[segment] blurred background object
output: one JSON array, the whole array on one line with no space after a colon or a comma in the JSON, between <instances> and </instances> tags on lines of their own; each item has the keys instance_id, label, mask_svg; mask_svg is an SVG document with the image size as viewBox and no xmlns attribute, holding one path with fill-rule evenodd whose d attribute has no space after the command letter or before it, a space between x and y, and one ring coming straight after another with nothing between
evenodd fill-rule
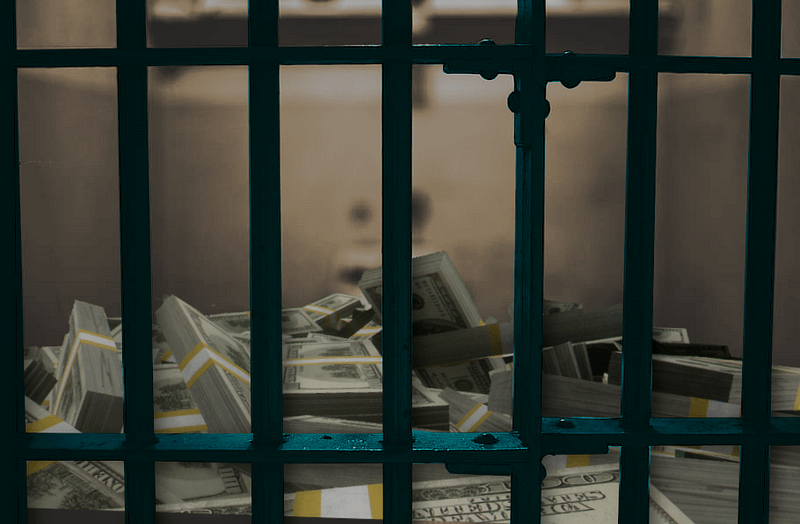
<instances>
[{"instance_id":1,"label":"blurred background object","mask_svg":"<svg viewBox=\"0 0 800 524\"><path fill-rule=\"evenodd\" d=\"M25 345L57 345L66 331L70 308L75 298L104 306L110 316L119 316L119 241L116 172L116 75L36 69L19 74ZM733 355L741 356L749 95L748 76L659 75L657 214L654 325L687 328L692 342L728 345ZM207 314L249 309L247 71L245 67L150 68L150 161L153 298L172 292ZM333 292L356 292L361 271L380 264L380 68L376 66L285 66L281 71L283 307L301 306ZM513 300L514 118L505 105L513 84L508 76L489 82L476 77L443 75L441 66L414 67L414 255L447 250L483 316L508 321L507 306ZM546 122L546 299L582 303L587 311L622 302L623 243L627 124L627 76L619 73L613 82L566 89L557 83L547 87L552 110ZM799 247L790 232L800 224L800 211L789 203L798 193L800 158L788 144L797 143L800 83L785 81L782 92L778 238L774 343L776 364L800 366L792 350L800 291L794 273ZM658 35L661 54L750 56L750 3L746 0L663 1ZM18 1L19 48L113 47L114 1L75 0ZM246 46L246 0L149 0L149 46ZM379 0L281 0L280 45L351 45L380 43ZM619 0L548 0L547 53L627 53L627 2ZM516 1L417 0L414 37L417 43L475 43L487 37L500 44L513 42ZM800 36L793 33L800 15L790 1L784 10L784 54L800 49Z\"/></svg>"}]
</instances>

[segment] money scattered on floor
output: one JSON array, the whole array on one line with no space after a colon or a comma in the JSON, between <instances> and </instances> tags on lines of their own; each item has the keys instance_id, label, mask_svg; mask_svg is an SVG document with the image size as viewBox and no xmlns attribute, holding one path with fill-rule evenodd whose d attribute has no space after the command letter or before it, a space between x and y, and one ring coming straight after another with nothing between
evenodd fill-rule
<instances>
[{"instance_id":1,"label":"money scattered on floor","mask_svg":"<svg viewBox=\"0 0 800 524\"><path fill-rule=\"evenodd\" d=\"M462 522L488 522L509 523L511 518L511 482L509 477L478 476L470 478L462 478L412 483L412 517L414 521ZM549 472L541 487L542 523L613 524L618 523L619 467L613 463L604 465L570 468ZM381 484L296 492L284 495L284 516L343 518L382 518L383 513ZM692 520L655 486L650 486L650 524L693 524Z\"/></svg>"},{"instance_id":2,"label":"money scattered on floor","mask_svg":"<svg viewBox=\"0 0 800 524\"><path fill-rule=\"evenodd\" d=\"M503 323L480 315L449 256L442 252L413 259L412 407L410 420L415 431L468 432L512 431L513 422L514 344L513 304L508 310L513 322ZM334 293L309 304L282 309L281 349L272 357L282 361L284 433L380 433L383 407L382 324L391 320L381 316L382 276L380 268L366 271L359 285L369 306L353 295ZM248 433L250 429L250 311L206 315L176 296L165 296L157 312L152 333L154 424L156 433ZM122 432L122 318L108 318L101 306L75 301L62 345L24 348L26 432ZM620 417L621 363L624 353L621 304L590 312L577 303L544 300L542 322L542 415L546 417ZM741 398L741 361L731 358L727 346L691 343L684 328L654 327L652 415L656 417L739 417ZM740 446L658 446L652 448L650 519L651 523L727 523L736 519ZM382 464L287 464L284 469L285 515L378 518L382 513ZM601 523L617 521L619 447L603 455L549 455L542 460L548 471L542 487L542 522ZM251 464L189 463L162 462L156 466L156 496L158 512L251 514ZM443 464L414 465L414 521L507 522L511 511L508 478L451 475ZM97 461L28 462L28 507L120 510L124 504L124 471L122 463ZM800 511L800 452L789 447L772 452L770 521L789 523ZM800 368L773 367L772 404L775 416L800 416Z\"/></svg>"}]
</instances>

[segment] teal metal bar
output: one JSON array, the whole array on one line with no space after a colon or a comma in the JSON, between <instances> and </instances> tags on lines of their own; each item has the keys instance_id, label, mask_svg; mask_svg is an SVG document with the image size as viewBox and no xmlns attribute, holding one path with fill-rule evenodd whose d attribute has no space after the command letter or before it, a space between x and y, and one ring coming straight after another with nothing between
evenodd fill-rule
<instances>
[{"instance_id":1,"label":"teal metal bar","mask_svg":"<svg viewBox=\"0 0 800 524\"><path fill-rule=\"evenodd\" d=\"M257 61L275 61L285 65L312 64L378 64L385 60L410 60L420 63L441 63L446 60L471 58L500 60L509 59L519 59L530 54L524 47L511 45L490 47L469 45L416 45L412 46L355 46L295 47L189 48L156 48L137 52L113 49L24 50L14 53L15 64L26 67L39 67L57 62L60 67L107 66L130 62L145 62L149 65L245 65Z\"/></svg>"},{"instance_id":2,"label":"teal metal bar","mask_svg":"<svg viewBox=\"0 0 800 524\"><path fill-rule=\"evenodd\" d=\"M152 338L148 136L148 100L147 65L128 63L117 67L120 217L123 343L123 417L126 443L131 450L142 450L155 442L153 411L153 391L151 354ZM154 462L148 458L125 457L125 519L128 524L155 524L155 477ZM146 48L146 9L144 4L117 0L116 7L117 45L118 49L142 51Z\"/></svg>"},{"instance_id":3,"label":"teal metal bar","mask_svg":"<svg viewBox=\"0 0 800 524\"><path fill-rule=\"evenodd\" d=\"M406 49L411 47L412 37L412 9L410 0L382 0L382 49L395 47L401 49Z\"/></svg>"},{"instance_id":4,"label":"teal metal bar","mask_svg":"<svg viewBox=\"0 0 800 524\"><path fill-rule=\"evenodd\" d=\"M515 78L515 87L525 96L515 123L518 166L517 171L515 267L515 318L529 320L515 325L517 368L540 375L544 170L542 117L546 68L558 66L560 55L543 55L544 0L520 0L516 46L411 46L410 2L385 2L383 21L383 46L335 48L277 48L277 2L251 2L249 48L203 49L145 49L144 7L117 0L118 50L13 51L14 30L5 45L3 70L16 90L16 66L119 66L120 180L125 348L150 345L150 281L147 152L146 65L250 64L251 220L251 304L255 355L280 352L279 332L280 292L279 63L383 63L384 349L384 433L372 435L281 435L280 360L253 358L253 435L164 435L155 440L152 429L152 379L149 359L125 355L126 435L18 435L15 500L8 499L20 522L27 522L23 491L24 459L126 459L128 522L154 522L154 460L252 462L255 522L282 520L282 465L287 462L384 462L385 522L409 522L411 461L513 465L515 522L532 522L542 502L521 489L538 483L540 452L555 449L568 453L601 452L606 445L623 445L619 522L646 522L649 444L743 444L740 522L763 522L768 498L768 445L797 444L800 420L769 418L769 385L771 321L779 73L800 75L800 59L778 60L780 35L768 34L780 17L780 1L772 0L754 9L753 58L656 57L657 1L631 1L631 56L582 56L575 67L611 66L618 71L630 71L628 182L626 202L625 331L627 351L623 376L623 426L618 419L571 419L571 426L540 417L541 389L515 378L515 433L497 433L495 445L475 443L472 435L414 433L410 431L411 283L411 64L459 60L527 61L531 65ZM650 418L650 333L652 318L652 267L657 71L742 73L753 71L745 324L745 400L742 419L676 420ZM13 220L16 255L8 294L15 335L15 364L8 372L14 398L19 396L22 325L17 98L13 92L13 126L5 142L14 161L14 175L7 183L9 225ZM11 404L17 432L22 432L21 399Z\"/></svg>"},{"instance_id":5,"label":"teal metal bar","mask_svg":"<svg viewBox=\"0 0 800 524\"><path fill-rule=\"evenodd\" d=\"M511 512L512 524L539 522L541 511L541 429L541 396L542 303L543 289L545 179L544 146L545 89L546 85L544 62L545 0L519 0L515 31L515 43L531 47L525 68L515 75L514 88L521 101L515 113L516 174L515 205L514 318L514 341L513 428L528 447L527 460L520 464L515 464L512 473Z\"/></svg>"},{"instance_id":6,"label":"teal metal bar","mask_svg":"<svg viewBox=\"0 0 800 524\"><path fill-rule=\"evenodd\" d=\"M277 456L282 439L283 407L282 403L281 328L282 284L281 273L280 191L279 88L279 64L258 62L251 65L249 70L250 94L250 239L251 339L251 422L253 437L253 449L262 449ZM283 517L283 473L281 464L253 464L253 522L275 522Z\"/></svg>"},{"instance_id":7,"label":"teal metal bar","mask_svg":"<svg viewBox=\"0 0 800 524\"><path fill-rule=\"evenodd\" d=\"M118 79L120 206L120 217L122 280L123 356L124 388L124 423L126 435L131 448L155 443L152 395L152 361L147 354L152 345L152 317L151 302L149 194L147 118L147 66L128 65L118 67Z\"/></svg>"},{"instance_id":8,"label":"teal metal bar","mask_svg":"<svg viewBox=\"0 0 800 524\"><path fill-rule=\"evenodd\" d=\"M383 326L383 422L387 446L409 447L411 440L411 316L411 66L411 62L389 62L383 65L383 136L383 293L382 304Z\"/></svg>"},{"instance_id":9,"label":"teal metal bar","mask_svg":"<svg viewBox=\"0 0 800 524\"><path fill-rule=\"evenodd\" d=\"M396 50L399 59L384 61L382 73L382 199L383 213L382 236L383 262L382 334L383 340L383 415L384 447L406 453L410 451L412 442L411 423L411 355L412 311L411 306L412 264L411 260L412 116L412 62L407 58L411 48L412 12L410 0L382 1L382 48ZM405 524L411 522L411 456L407 454L404 463L388 463L383 465L384 492L384 523L389 524Z\"/></svg>"},{"instance_id":10,"label":"teal metal bar","mask_svg":"<svg viewBox=\"0 0 800 524\"><path fill-rule=\"evenodd\" d=\"M144 62L151 66L166 65L245 65L257 61L274 61L286 65L315 64L380 64L383 60L408 59L415 63L437 64L453 60L491 60L500 63L527 59L531 54L528 46L514 44L491 46L459 45L413 45L411 49L374 46L255 48L161 48L147 49L139 52L114 49L21 50L13 53L11 61L20 67L111 67L119 63ZM677 73L744 74L751 73L756 66L754 59L743 57L709 57L660 55L649 59L627 55L579 55L575 61L578 66L583 63L612 68L620 73L649 66L661 72ZM800 75L800 58L782 58L779 64L779 72L785 75ZM563 59L562 53L545 55L548 66Z\"/></svg>"},{"instance_id":11,"label":"teal metal bar","mask_svg":"<svg viewBox=\"0 0 800 524\"><path fill-rule=\"evenodd\" d=\"M279 66L274 63L254 63L249 69L250 175L250 242L251 343L251 370L253 378L251 388L252 407L251 418L252 430L256 444L275 445L282 441L282 402L281 331L281 233L279 112Z\"/></svg>"},{"instance_id":12,"label":"teal metal bar","mask_svg":"<svg viewBox=\"0 0 800 524\"><path fill-rule=\"evenodd\" d=\"M267 448L254 450L248 434L204 434L160 435L157 443L149 449L139 451L131 450L125 445L123 434L27 434L22 437L25 458L31 460L47 460L55 457L65 460L121 460L127 457L151 456L156 460L274 463L365 462L407 462L411 455L413 462L473 462L479 464L510 464L528 462L529 448L516 432L491 433L499 442L489 446L474 442L475 434L414 432L415 443L412 450L390 449L383 446L383 434L330 434L330 440L319 434L287 434L279 456ZM798 445L800 433L800 419L777 417L771 420L769 427L759 434L746 433L741 419L652 419L652 428L641 432L628 432L620 426L621 419L570 418L571 428L554 418L543 418L542 450L556 450L568 454L604 452L607 445L621 446L638 445L693 445L698 443L712 445L747 445L764 443L774 446Z\"/></svg>"},{"instance_id":13,"label":"teal metal bar","mask_svg":"<svg viewBox=\"0 0 800 524\"><path fill-rule=\"evenodd\" d=\"M750 139L748 182L745 269L745 305L743 330L742 419L747 433L760 434L770 424L772 352L772 340L776 223L780 77L778 71L781 37L781 0L753 0L752 57L757 65L751 78ZM765 523L769 522L769 444L764 443L743 446L740 459L739 505L739 522Z\"/></svg>"},{"instance_id":14,"label":"teal metal bar","mask_svg":"<svg viewBox=\"0 0 800 524\"><path fill-rule=\"evenodd\" d=\"M9 504L10 517L10 522L16 522L19 524L28 524L29 520L29 514L27 506L26 461L18 455L12 458L13 462L11 474L13 476L10 483L11 485L8 493L3 495L3 500Z\"/></svg>"},{"instance_id":15,"label":"teal metal bar","mask_svg":"<svg viewBox=\"0 0 800 524\"><path fill-rule=\"evenodd\" d=\"M651 414L653 278L654 247L657 80L656 62L658 39L658 0L630 0L629 53L640 60L640 68L631 69L629 76L627 170L623 300L624 310L623 336L624 340L621 411L626 432L648 431ZM620 524L632 522L647 522L649 518L649 446L642 444L623 446L620 459L620 496L618 517Z\"/></svg>"},{"instance_id":16,"label":"teal metal bar","mask_svg":"<svg viewBox=\"0 0 800 524\"><path fill-rule=\"evenodd\" d=\"M0 502L10 513L11 522L28 523L26 476L26 464L20 453L24 448L25 418L23 388L24 356L21 241L19 138L18 91L18 75L13 60L17 37L16 28L16 2L6 2L2 17L2 44L0 44L2 84L6 86L5 98L2 104L2 118L3 126L0 132L0 141L3 145L2 156L6 161L5 175L1 193L3 197L3 221L6 225L5 245L14 247L13 258L9 250L5 258L5 266L3 318L12 345L10 362L0 372L1 393L6 400L0 410L0 417L9 421L10 435L6 436L5 447L7 455L5 462L11 470L9 486L3 493Z\"/></svg>"},{"instance_id":17,"label":"teal metal bar","mask_svg":"<svg viewBox=\"0 0 800 524\"><path fill-rule=\"evenodd\" d=\"M411 62L390 62L383 65L383 296L382 303L383 325L383 411L384 443L387 448L409 449L411 441L411 260ZM384 464L384 522L401 524L411 521L411 464Z\"/></svg>"},{"instance_id":18,"label":"teal metal bar","mask_svg":"<svg viewBox=\"0 0 800 524\"><path fill-rule=\"evenodd\" d=\"M249 67L250 267L251 332L251 411L252 449L279 459L283 423L281 311L282 303L281 248L280 148L280 66L276 61L261 60L252 62ZM252 522L281 522L283 518L283 464L279 462L252 463ZM248 49L275 50L278 45L279 0L250 0L248 4ZM235 436L229 435L225 446L232 447Z\"/></svg>"},{"instance_id":19,"label":"teal metal bar","mask_svg":"<svg viewBox=\"0 0 800 524\"><path fill-rule=\"evenodd\" d=\"M253 378L251 388L251 422L255 445L275 446L281 444L283 413L282 407L281 324L282 290L281 265L280 136L280 95L279 64L259 61L249 67L250 240L251 348L251 374ZM249 3L251 10L249 36L251 46L277 46L277 1L254 2Z\"/></svg>"}]
</instances>

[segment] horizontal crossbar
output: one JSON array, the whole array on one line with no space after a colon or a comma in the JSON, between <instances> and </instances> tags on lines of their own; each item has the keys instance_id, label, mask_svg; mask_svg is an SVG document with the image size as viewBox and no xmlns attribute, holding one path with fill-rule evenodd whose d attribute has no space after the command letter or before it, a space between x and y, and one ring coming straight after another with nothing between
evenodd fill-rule
<instances>
[{"instance_id":1,"label":"horizontal crossbar","mask_svg":"<svg viewBox=\"0 0 800 524\"><path fill-rule=\"evenodd\" d=\"M143 50L97 49L19 50L6 54L5 61L17 67L107 67L135 63L144 63L150 66L181 65L191 66L214 65L245 65L259 61L271 61L286 65L313 64L376 64L392 60L408 60L417 64L440 64L454 60L469 60L492 61L496 69L512 68L520 61L528 60L534 55L530 46L520 45L481 46L477 45L416 45L403 47L375 46L284 47L270 48L243 47L239 48L152 48ZM646 58L624 55L578 55L571 58L570 67L579 68L585 66L610 68L618 72L628 72L634 69L648 69L671 73L744 74L776 68L781 75L800 75L800 58L784 58L777 61L763 62L747 57L661 56ZM545 61L548 66L557 66L565 60L563 54L548 54Z\"/></svg>"},{"instance_id":2,"label":"horizontal crossbar","mask_svg":"<svg viewBox=\"0 0 800 524\"><path fill-rule=\"evenodd\" d=\"M415 431L412 449L392 448L383 444L383 434L285 434L284 443L278 446L253 446L253 434L195 434L157 435L155 444L138 449L126 445L124 434L27 434L18 441L17 455L29 460L127 460L281 463L353 462L372 463L465 463L488 464L530 462L529 449L516 432L491 433L498 441L493 444L482 444L474 441L482 433L439 433ZM622 419L572 418L568 419L544 418L543 423L542 454L598 454L606 452L606 446L651 445L800 445L800 418L773 418L767 430L755 433L745 430L741 419L652 419L650 428L642 431L622 429Z\"/></svg>"}]
</instances>

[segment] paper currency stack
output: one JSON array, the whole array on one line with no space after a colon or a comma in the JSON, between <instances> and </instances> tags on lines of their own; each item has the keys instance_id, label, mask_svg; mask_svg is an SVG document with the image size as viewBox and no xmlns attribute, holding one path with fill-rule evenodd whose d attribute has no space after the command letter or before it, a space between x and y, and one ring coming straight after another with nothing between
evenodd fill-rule
<instances>
[{"instance_id":1,"label":"paper currency stack","mask_svg":"<svg viewBox=\"0 0 800 524\"><path fill-rule=\"evenodd\" d=\"M59 359L53 351L46 347L38 347L33 346L25 348L24 370L25 392L26 396L40 404L44 402L48 394L52 389L56 382L55 372Z\"/></svg>"},{"instance_id":2,"label":"paper currency stack","mask_svg":"<svg viewBox=\"0 0 800 524\"><path fill-rule=\"evenodd\" d=\"M82 432L120 432L122 428L122 365L118 350L112 338L104 310L100 307L76 300L69 322L70 329L62 345L58 368L59 379L54 388L53 413Z\"/></svg>"},{"instance_id":3,"label":"paper currency stack","mask_svg":"<svg viewBox=\"0 0 800 524\"><path fill-rule=\"evenodd\" d=\"M413 277L412 285L413 299L413 332L415 336L437 333L478 326L482 324L481 318L458 272L446 252L439 252L412 259ZM359 284L360 289L375 311L377 320L381 321L382 291L382 268L376 268L365 272Z\"/></svg>"},{"instance_id":4,"label":"paper currency stack","mask_svg":"<svg viewBox=\"0 0 800 524\"><path fill-rule=\"evenodd\" d=\"M513 430L514 357L514 324L481 317L448 254L436 253L413 259L412 428L419 431L485 432ZM382 324L393 321L382 314L382 272L379 268L366 271L359 285L365 299L336 292L307 305L283 309L280 357L283 364L284 431L294 433L378 433L382 431ZM156 433L250 432L250 316L248 311L206 315L177 296L165 296L156 314L152 338L154 421ZM62 347L26 348L25 368L27 432L120 432L122 428L122 320L107 318L101 307L76 301ZM543 301L542 415L546 417L619 417L621 397L622 305L587 312L580 303ZM741 398L741 361L731 358L726 346L690 343L686 329L658 327L653 329L653 417L739 417ZM650 522L679 523L735 523L739 446L660 446L652 448ZM381 464L287 464L284 469L285 515L381 518L382 468ZM616 522L619 472L619 448L602 455L547 456L543 461L548 471L543 487L543 522ZM442 463L413 466L414 521L509 522L510 478L450 474ZM250 514L250 464L161 463L156 469L158 511ZM65 462L29 462L29 506L119 510L124 502L123 463L90 461ZM771 498L770 522L795 522L800 498L800 453L788 449L772 454L774 491ZM800 369L776 366L773 371L773 407L775 416L799 415Z\"/></svg>"},{"instance_id":5,"label":"paper currency stack","mask_svg":"<svg viewBox=\"0 0 800 524\"><path fill-rule=\"evenodd\" d=\"M248 348L188 304L173 296L168 298L156 313L159 325L181 370L185 383L211 431L216 432L247 433L250 429L250 357Z\"/></svg>"}]
</instances>

